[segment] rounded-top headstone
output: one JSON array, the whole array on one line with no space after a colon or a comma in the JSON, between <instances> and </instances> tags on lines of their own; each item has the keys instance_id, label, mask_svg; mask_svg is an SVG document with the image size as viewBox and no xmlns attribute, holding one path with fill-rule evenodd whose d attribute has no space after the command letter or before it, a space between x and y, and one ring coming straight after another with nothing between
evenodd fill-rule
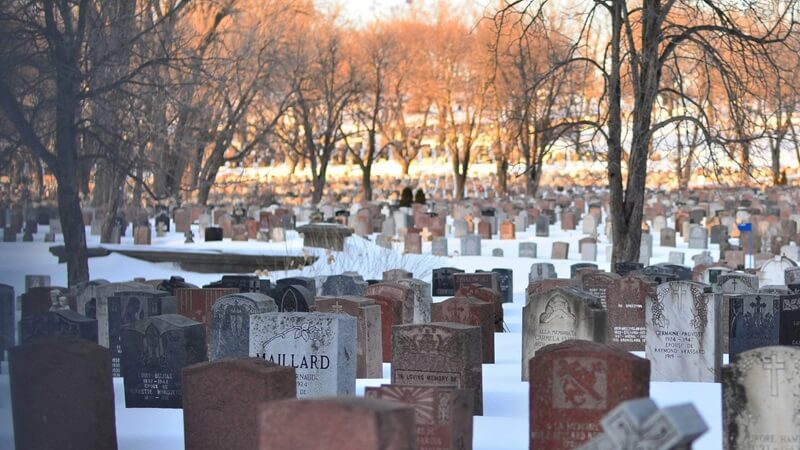
<instances>
[{"instance_id":1,"label":"rounded-top headstone","mask_svg":"<svg viewBox=\"0 0 800 450\"><path fill-rule=\"evenodd\" d=\"M530 385L530 448L554 450L571 450L602 432L600 421L603 416L623 401L649 396L650 362L614 346L581 340L569 340L541 348L529 362L532 381ZM580 430L575 433L565 433L560 430Z\"/></svg>"}]
</instances>

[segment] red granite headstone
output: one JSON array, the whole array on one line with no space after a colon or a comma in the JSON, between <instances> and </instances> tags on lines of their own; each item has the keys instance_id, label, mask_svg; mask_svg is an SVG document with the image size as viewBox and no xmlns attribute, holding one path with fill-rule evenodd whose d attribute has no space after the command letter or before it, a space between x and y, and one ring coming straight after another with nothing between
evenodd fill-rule
<instances>
[{"instance_id":1,"label":"red granite headstone","mask_svg":"<svg viewBox=\"0 0 800 450\"><path fill-rule=\"evenodd\" d=\"M492 225L487 221L491 219L487 219L481 220L478 224L478 234L481 239L488 239L488 240L492 239Z\"/></svg>"},{"instance_id":2,"label":"red granite headstone","mask_svg":"<svg viewBox=\"0 0 800 450\"><path fill-rule=\"evenodd\" d=\"M305 399L285 400L263 403L259 417L259 444L253 450L288 450L311 449L342 450L413 450L417 448L416 441L415 413L413 407L395 402L366 398L339 397L333 398L309 400Z\"/></svg>"},{"instance_id":3,"label":"red granite headstone","mask_svg":"<svg viewBox=\"0 0 800 450\"><path fill-rule=\"evenodd\" d=\"M177 312L182 315L196 321L204 324L207 346L210 345L212 307L215 301L226 295L235 294L239 293L239 289L233 288L181 288L175 290L177 305Z\"/></svg>"},{"instance_id":4,"label":"red granite headstone","mask_svg":"<svg viewBox=\"0 0 800 450\"><path fill-rule=\"evenodd\" d=\"M432 322L451 322L481 327L483 363L494 363L495 357L494 332L494 305L471 297L457 296L432 305L431 318Z\"/></svg>"},{"instance_id":5,"label":"red granite headstone","mask_svg":"<svg viewBox=\"0 0 800 450\"><path fill-rule=\"evenodd\" d=\"M383 357L381 311L381 306L372 298L352 296L324 296L315 298L314 306L316 312L330 312L347 314L357 318L357 346L356 377L361 378L381 378L383 373L382 368Z\"/></svg>"},{"instance_id":6,"label":"red granite headstone","mask_svg":"<svg viewBox=\"0 0 800 450\"><path fill-rule=\"evenodd\" d=\"M572 450L602 432L599 422L607 413L623 401L649 396L650 362L613 346L586 341L572 340L540 348L529 362L531 376L530 391L530 449Z\"/></svg>"},{"instance_id":7,"label":"red granite headstone","mask_svg":"<svg viewBox=\"0 0 800 450\"><path fill-rule=\"evenodd\" d=\"M434 322L426 324L405 324L394 327L392 331L392 347L391 378L392 384L411 386L449 386L464 389L472 389L474 405L473 415L482 415L483 409L481 330L479 327L455 323Z\"/></svg>"},{"instance_id":8,"label":"red granite headstone","mask_svg":"<svg viewBox=\"0 0 800 450\"><path fill-rule=\"evenodd\" d=\"M646 278L631 273L617 280L617 288L607 300L607 342L613 343L629 351L644 351L646 337L645 310L649 297L655 293L655 284L650 282Z\"/></svg>"},{"instance_id":9,"label":"red granite headstone","mask_svg":"<svg viewBox=\"0 0 800 450\"><path fill-rule=\"evenodd\" d=\"M368 287L366 291L365 296L373 299L381 308L381 324L382 358L383 362L391 362L391 354L392 350L391 333L392 327L403 323L404 305L402 301L387 288L380 288L379 285L389 283L380 283ZM373 287L379 286L377 289Z\"/></svg>"},{"instance_id":10,"label":"red granite headstone","mask_svg":"<svg viewBox=\"0 0 800 450\"><path fill-rule=\"evenodd\" d=\"M9 349L10 385L15 445L16 449L117 450L114 393L112 378L110 350L106 348L79 338L62 336L57 338L46 338Z\"/></svg>"},{"instance_id":11,"label":"red granite headstone","mask_svg":"<svg viewBox=\"0 0 800 450\"><path fill-rule=\"evenodd\" d=\"M492 304L494 309L494 332L503 332L504 314L502 303L502 296L499 291L490 289L477 284L469 284L467 285L460 285L458 290L454 292L454 295L470 297Z\"/></svg>"},{"instance_id":12,"label":"red granite headstone","mask_svg":"<svg viewBox=\"0 0 800 450\"><path fill-rule=\"evenodd\" d=\"M422 243L421 234L409 231L406 234L404 238L404 253L409 254L422 254Z\"/></svg>"},{"instance_id":13,"label":"red granite headstone","mask_svg":"<svg viewBox=\"0 0 800 450\"><path fill-rule=\"evenodd\" d=\"M192 365L184 368L182 375L184 436L185 450L249 450L257 447L259 438L258 425L258 414L261 403L277 400L296 398L296 377L294 368L277 365L260 358L239 358Z\"/></svg>"},{"instance_id":14,"label":"red granite headstone","mask_svg":"<svg viewBox=\"0 0 800 450\"><path fill-rule=\"evenodd\" d=\"M189 229L192 221L191 218L191 214L190 210L183 208L176 208L173 213L174 214L175 232L179 233L183 233Z\"/></svg>"},{"instance_id":15,"label":"red granite headstone","mask_svg":"<svg viewBox=\"0 0 800 450\"><path fill-rule=\"evenodd\" d=\"M151 229L149 225L139 225L134 228L134 245L151 245Z\"/></svg>"},{"instance_id":16,"label":"red granite headstone","mask_svg":"<svg viewBox=\"0 0 800 450\"><path fill-rule=\"evenodd\" d=\"M514 223L507 220L504 220L500 225L499 229L500 239L505 240L512 240L516 238L515 231L515 227Z\"/></svg>"},{"instance_id":17,"label":"red granite headstone","mask_svg":"<svg viewBox=\"0 0 800 450\"><path fill-rule=\"evenodd\" d=\"M468 390L449 387L423 387L386 384L377 387L365 387L365 397L405 403L414 407L418 450L468 450L472 448L473 423L473 415L472 393Z\"/></svg>"}]
</instances>

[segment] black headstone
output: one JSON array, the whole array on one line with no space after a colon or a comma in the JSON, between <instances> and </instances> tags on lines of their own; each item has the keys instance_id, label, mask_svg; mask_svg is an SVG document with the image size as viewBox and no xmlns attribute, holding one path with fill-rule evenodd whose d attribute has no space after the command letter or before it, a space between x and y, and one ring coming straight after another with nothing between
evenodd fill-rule
<instances>
[{"instance_id":1,"label":"black headstone","mask_svg":"<svg viewBox=\"0 0 800 450\"><path fill-rule=\"evenodd\" d=\"M181 373L183 367L208 360L206 354L205 325L177 314L170 314L151 317L122 326L122 343L124 350L122 357L122 369L124 380L125 399L126 407L155 408L182 408Z\"/></svg>"},{"instance_id":2,"label":"black headstone","mask_svg":"<svg viewBox=\"0 0 800 450\"><path fill-rule=\"evenodd\" d=\"M223 241L223 229L219 227L206 227L204 230L204 239L206 242L217 241Z\"/></svg>"},{"instance_id":3,"label":"black headstone","mask_svg":"<svg viewBox=\"0 0 800 450\"><path fill-rule=\"evenodd\" d=\"M261 292L261 282L257 276L239 275L224 275L219 281L213 282L202 287L207 288L233 288L238 289L240 293L251 292Z\"/></svg>"},{"instance_id":4,"label":"black headstone","mask_svg":"<svg viewBox=\"0 0 800 450\"><path fill-rule=\"evenodd\" d=\"M316 280L311 277L287 277L276 281L276 293L278 288L291 285L297 285L305 287L312 294L316 295L317 291L316 284Z\"/></svg>"},{"instance_id":5,"label":"black headstone","mask_svg":"<svg viewBox=\"0 0 800 450\"><path fill-rule=\"evenodd\" d=\"M644 265L638 262L619 262L614 265L614 272L621 276L624 276L631 272L638 271L644 268Z\"/></svg>"},{"instance_id":6,"label":"black headstone","mask_svg":"<svg viewBox=\"0 0 800 450\"><path fill-rule=\"evenodd\" d=\"M432 296L455 296L454 285L454 275L458 273L465 273L465 271L460 269L449 267L445 267L432 270Z\"/></svg>"},{"instance_id":7,"label":"black headstone","mask_svg":"<svg viewBox=\"0 0 800 450\"><path fill-rule=\"evenodd\" d=\"M279 285L274 291L273 297L278 307L278 312L308 312L310 306L314 304L314 295L303 286L299 285Z\"/></svg>"},{"instance_id":8,"label":"black headstone","mask_svg":"<svg viewBox=\"0 0 800 450\"><path fill-rule=\"evenodd\" d=\"M124 291L116 293L107 299L108 305L109 344L112 355L112 369L115 377L122 376L121 367L121 358L123 351L121 332L122 326L153 316L162 315L162 299L169 297L168 293L154 289L147 291Z\"/></svg>"},{"instance_id":9,"label":"black headstone","mask_svg":"<svg viewBox=\"0 0 800 450\"><path fill-rule=\"evenodd\" d=\"M736 354L759 347L779 345L779 340L781 308L781 300L779 296L768 294L748 294L729 297L729 319L730 323L729 336L729 354L731 358Z\"/></svg>"},{"instance_id":10,"label":"black headstone","mask_svg":"<svg viewBox=\"0 0 800 450\"><path fill-rule=\"evenodd\" d=\"M585 269L585 268L598 269L598 265L597 264L589 263L575 263L577 264L572 264L570 267L570 278L573 279L575 278L578 270Z\"/></svg>"},{"instance_id":11,"label":"black headstone","mask_svg":"<svg viewBox=\"0 0 800 450\"><path fill-rule=\"evenodd\" d=\"M25 318L20 321L20 338L23 345L43 338L54 337L63 337L67 336L78 337L97 344L98 338L97 320L86 318L86 317L70 310L62 310L58 311L51 311L43 315L36 315L31 317Z\"/></svg>"},{"instance_id":12,"label":"black headstone","mask_svg":"<svg viewBox=\"0 0 800 450\"><path fill-rule=\"evenodd\" d=\"M800 294L794 294L781 296L781 310L779 340L779 345L800 346Z\"/></svg>"},{"instance_id":13,"label":"black headstone","mask_svg":"<svg viewBox=\"0 0 800 450\"><path fill-rule=\"evenodd\" d=\"M15 299L13 287L5 284L0 284L0 360L4 360L5 351L14 346L15 342Z\"/></svg>"}]
</instances>

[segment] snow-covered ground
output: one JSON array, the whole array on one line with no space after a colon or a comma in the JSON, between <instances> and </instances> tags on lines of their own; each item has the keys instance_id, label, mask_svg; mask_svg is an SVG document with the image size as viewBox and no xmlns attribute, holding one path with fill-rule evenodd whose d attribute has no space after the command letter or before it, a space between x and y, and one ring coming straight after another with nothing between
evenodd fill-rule
<instances>
[{"instance_id":1,"label":"snow-covered ground","mask_svg":"<svg viewBox=\"0 0 800 450\"><path fill-rule=\"evenodd\" d=\"M510 268L514 273L514 303L504 305L504 316L510 332L495 334L496 364L483 364L484 414L474 420L474 449L528 449L528 382L520 382L522 309L530 264L537 262L552 262L561 278L569 277L570 265L580 262L578 240L582 238L580 223L576 231L561 232L558 224L552 227L549 238L535 238L533 226L524 232L518 232L516 240L482 240L482 256L440 258L427 255L404 255L386 251L356 237L348 239L347 253L331 253L308 249L322 256L315 265L304 270L304 274L313 276L359 269L366 278L378 278L383 270L401 266L430 283L432 268L449 266L461 268L471 272L477 269ZM125 409L122 379L114 379L119 450L183 450L182 410L166 409ZM48 252L49 243L41 242L48 227L41 227L34 243L0 243L0 282L13 286L17 295L24 290L24 274L48 274L54 286L66 285L66 267ZM719 384L652 382L650 395L661 406L693 402L711 429L694 445L697 450L717 450L722 448L721 389ZM153 279L179 275L197 286L220 279L221 274L203 274L187 272L170 263L149 263L115 254L106 257L89 259L92 279L123 281L138 277ZM304 250L296 233L289 232L286 243L236 242L183 244L183 236L173 233L153 240L153 247L189 249L224 249L231 252L300 254ZM3 373L0 377L0 449L13 449L9 386L7 368L3 362ZM666 262L670 251L685 251L687 266L700 250L689 250L685 242L678 242L678 248L661 248L656 234L651 263ZM550 260L551 246L556 240L570 243L570 260ZM517 258L518 243L524 241L537 242L539 259ZM384 364L384 379L357 380L357 395L363 395L364 387L389 383L389 364ZM598 266L609 271L606 253L608 243L602 235L598 247ZM297 275L299 271L281 271L268 275L274 279ZM459 239L450 238L448 244L450 255L460 250ZM491 257L493 248L503 248L505 257ZM98 236L88 236L89 245L98 245ZM423 243L423 253L430 252L430 243ZM122 244L132 244L129 232ZM715 245L708 248L716 255L719 249Z\"/></svg>"}]
</instances>

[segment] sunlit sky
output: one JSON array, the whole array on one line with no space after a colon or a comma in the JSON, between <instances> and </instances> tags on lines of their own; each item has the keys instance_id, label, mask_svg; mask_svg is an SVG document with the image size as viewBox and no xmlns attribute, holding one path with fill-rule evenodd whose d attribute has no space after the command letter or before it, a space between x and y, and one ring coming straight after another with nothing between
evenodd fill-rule
<instances>
[{"instance_id":1,"label":"sunlit sky","mask_svg":"<svg viewBox=\"0 0 800 450\"><path fill-rule=\"evenodd\" d=\"M334 8L338 7L345 18L356 25L363 25L376 18L387 18L393 14L403 12L409 9L411 5L428 4L435 3L435 0L316 0L317 5L323 9ZM454 5L463 5L468 4L481 9L490 0L448 0Z\"/></svg>"}]
</instances>

